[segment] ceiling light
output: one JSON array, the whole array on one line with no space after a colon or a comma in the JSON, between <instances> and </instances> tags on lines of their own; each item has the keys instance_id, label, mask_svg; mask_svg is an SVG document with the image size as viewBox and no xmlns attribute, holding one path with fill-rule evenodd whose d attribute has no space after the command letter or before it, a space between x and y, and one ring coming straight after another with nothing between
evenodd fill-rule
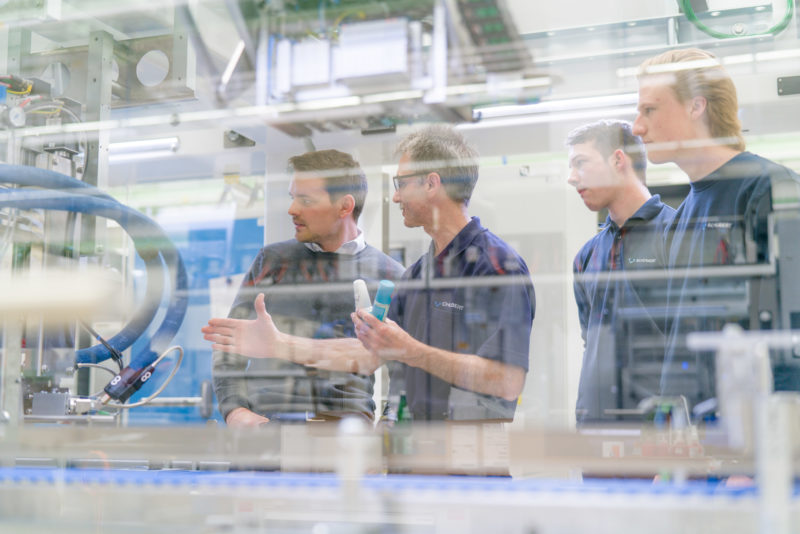
<instances>
[{"instance_id":1,"label":"ceiling light","mask_svg":"<svg viewBox=\"0 0 800 534\"><path fill-rule=\"evenodd\" d=\"M296 103L296 109L302 111L307 111L329 109L333 108L357 106L361 104L363 100L358 96L346 96L348 97L329 98L321 100L312 100Z\"/></svg>"},{"instance_id":2,"label":"ceiling light","mask_svg":"<svg viewBox=\"0 0 800 534\"><path fill-rule=\"evenodd\" d=\"M689 61L660 64L650 65L644 69L646 74L652 74L674 72L699 68L708 68L718 66L720 63L719 59L715 58L706 58L708 59L693 60Z\"/></svg>"},{"instance_id":3,"label":"ceiling light","mask_svg":"<svg viewBox=\"0 0 800 534\"><path fill-rule=\"evenodd\" d=\"M473 109L473 118L476 120L505 117L517 117L521 115L525 115L582 110L618 106L635 105L638 101L638 93L626 93L621 94L545 101L533 104L485 107Z\"/></svg>"},{"instance_id":4,"label":"ceiling light","mask_svg":"<svg viewBox=\"0 0 800 534\"><path fill-rule=\"evenodd\" d=\"M622 119L635 116L638 110L633 106L628 107L612 107L579 109L571 111L564 111L552 113L541 113L518 116L508 116L476 122L459 124L455 127L460 130L470 130L503 127L508 127L557 122L613 118Z\"/></svg>"},{"instance_id":5,"label":"ceiling light","mask_svg":"<svg viewBox=\"0 0 800 534\"><path fill-rule=\"evenodd\" d=\"M178 137L170 137L111 143L109 146L109 161L114 162L127 161L160 157L171 155L178 151L180 147L180 141Z\"/></svg>"},{"instance_id":6,"label":"ceiling light","mask_svg":"<svg viewBox=\"0 0 800 534\"><path fill-rule=\"evenodd\" d=\"M753 62L754 58L754 54L743 54L739 55L728 56L721 59L724 65L731 65L744 64Z\"/></svg>"},{"instance_id":7,"label":"ceiling light","mask_svg":"<svg viewBox=\"0 0 800 534\"><path fill-rule=\"evenodd\" d=\"M765 52L759 52L755 54L755 58L757 62L775 60L789 59L797 57L800 57L800 50L796 49L785 49L783 50L776 50Z\"/></svg>"}]
</instances>

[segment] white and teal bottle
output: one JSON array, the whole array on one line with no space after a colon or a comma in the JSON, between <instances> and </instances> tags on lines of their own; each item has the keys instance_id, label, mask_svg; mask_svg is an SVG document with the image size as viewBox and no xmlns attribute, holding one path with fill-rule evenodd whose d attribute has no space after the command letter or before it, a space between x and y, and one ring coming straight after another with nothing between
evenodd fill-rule
<instances>
[{"instance_id":1,"label":"white and teal bottle","mask_svg":"<svg viewBox=\"0 0 800 534\"><path fill-rule=\"evenodd\" d=\"M372 306L371 313L377 318L383 322L388 311L391 300L391 297L395 287L394 283L388 280L381 280Z\"/></svg>"}]
</instances>

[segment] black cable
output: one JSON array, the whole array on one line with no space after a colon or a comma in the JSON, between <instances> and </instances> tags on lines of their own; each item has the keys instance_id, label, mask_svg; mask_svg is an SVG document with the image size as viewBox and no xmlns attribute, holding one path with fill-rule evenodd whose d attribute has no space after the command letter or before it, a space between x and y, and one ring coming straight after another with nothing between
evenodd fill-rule
<instances>
[{"instance_id":1,"label":"black cable","mask_svg":"<svg viewBox=\"0 0 800 534\"><path fill-rule=\"evenodd\" d=\"M85 329L98 341L109 351L111 357L118 366L121 372L123 369L123 356L117 349L112 346L98 333L87 323L81 320L79 322L84 329Z\"/></svg>"}]
</instances>

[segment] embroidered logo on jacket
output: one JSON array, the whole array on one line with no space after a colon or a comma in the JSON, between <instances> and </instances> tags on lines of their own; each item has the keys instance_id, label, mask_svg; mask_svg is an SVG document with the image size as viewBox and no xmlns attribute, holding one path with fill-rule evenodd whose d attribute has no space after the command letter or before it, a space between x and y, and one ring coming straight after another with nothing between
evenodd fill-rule
<instances>
[{"instance_id":1,"label":"embroidered logo on jacket","mask_svg":"<svg viewBox=\"0 0 800 534\"><path fill-rule=\"evenodd\" d=\"M434 300L434 307L439 308L446 308L451 309L457 311L463 311L465 306L452 302Z\"/></svg>"}]
</instances>

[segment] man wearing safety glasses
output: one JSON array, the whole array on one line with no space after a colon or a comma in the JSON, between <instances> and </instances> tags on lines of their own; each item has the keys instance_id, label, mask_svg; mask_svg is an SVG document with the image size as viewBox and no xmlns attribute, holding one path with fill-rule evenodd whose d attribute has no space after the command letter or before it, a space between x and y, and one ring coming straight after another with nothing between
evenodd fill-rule
<instances>
[{"instance_id":1,"label":"man wearing safety glasses","mask_svg":"<svg viewBox=\"0 0 800 534\"><path fill-rule=\"evenodd\" d=\"M204 331L216 350L230 350L255 358L281 358L309 366L369 374L388 361L400 362L391 370L390 397L404 389L410 413L414 420L512 420L517 399L523 388L528 367L531 326L535 310L535 298L528 268L520 256L507 244L482 226L478 218L468 216L468 204L478 177L478 153L450 127L437 125L412 133L401 142L397 151L400 157L393 201L400 206L406 227L422 227L432 240L429 250L405 272L392 300L387 319L382 322L363 310L352 315L358 339L319 340L295 338L277 330L261 299L256 301L257 320L212 319Z\"/></svg>"}]
</instances>

